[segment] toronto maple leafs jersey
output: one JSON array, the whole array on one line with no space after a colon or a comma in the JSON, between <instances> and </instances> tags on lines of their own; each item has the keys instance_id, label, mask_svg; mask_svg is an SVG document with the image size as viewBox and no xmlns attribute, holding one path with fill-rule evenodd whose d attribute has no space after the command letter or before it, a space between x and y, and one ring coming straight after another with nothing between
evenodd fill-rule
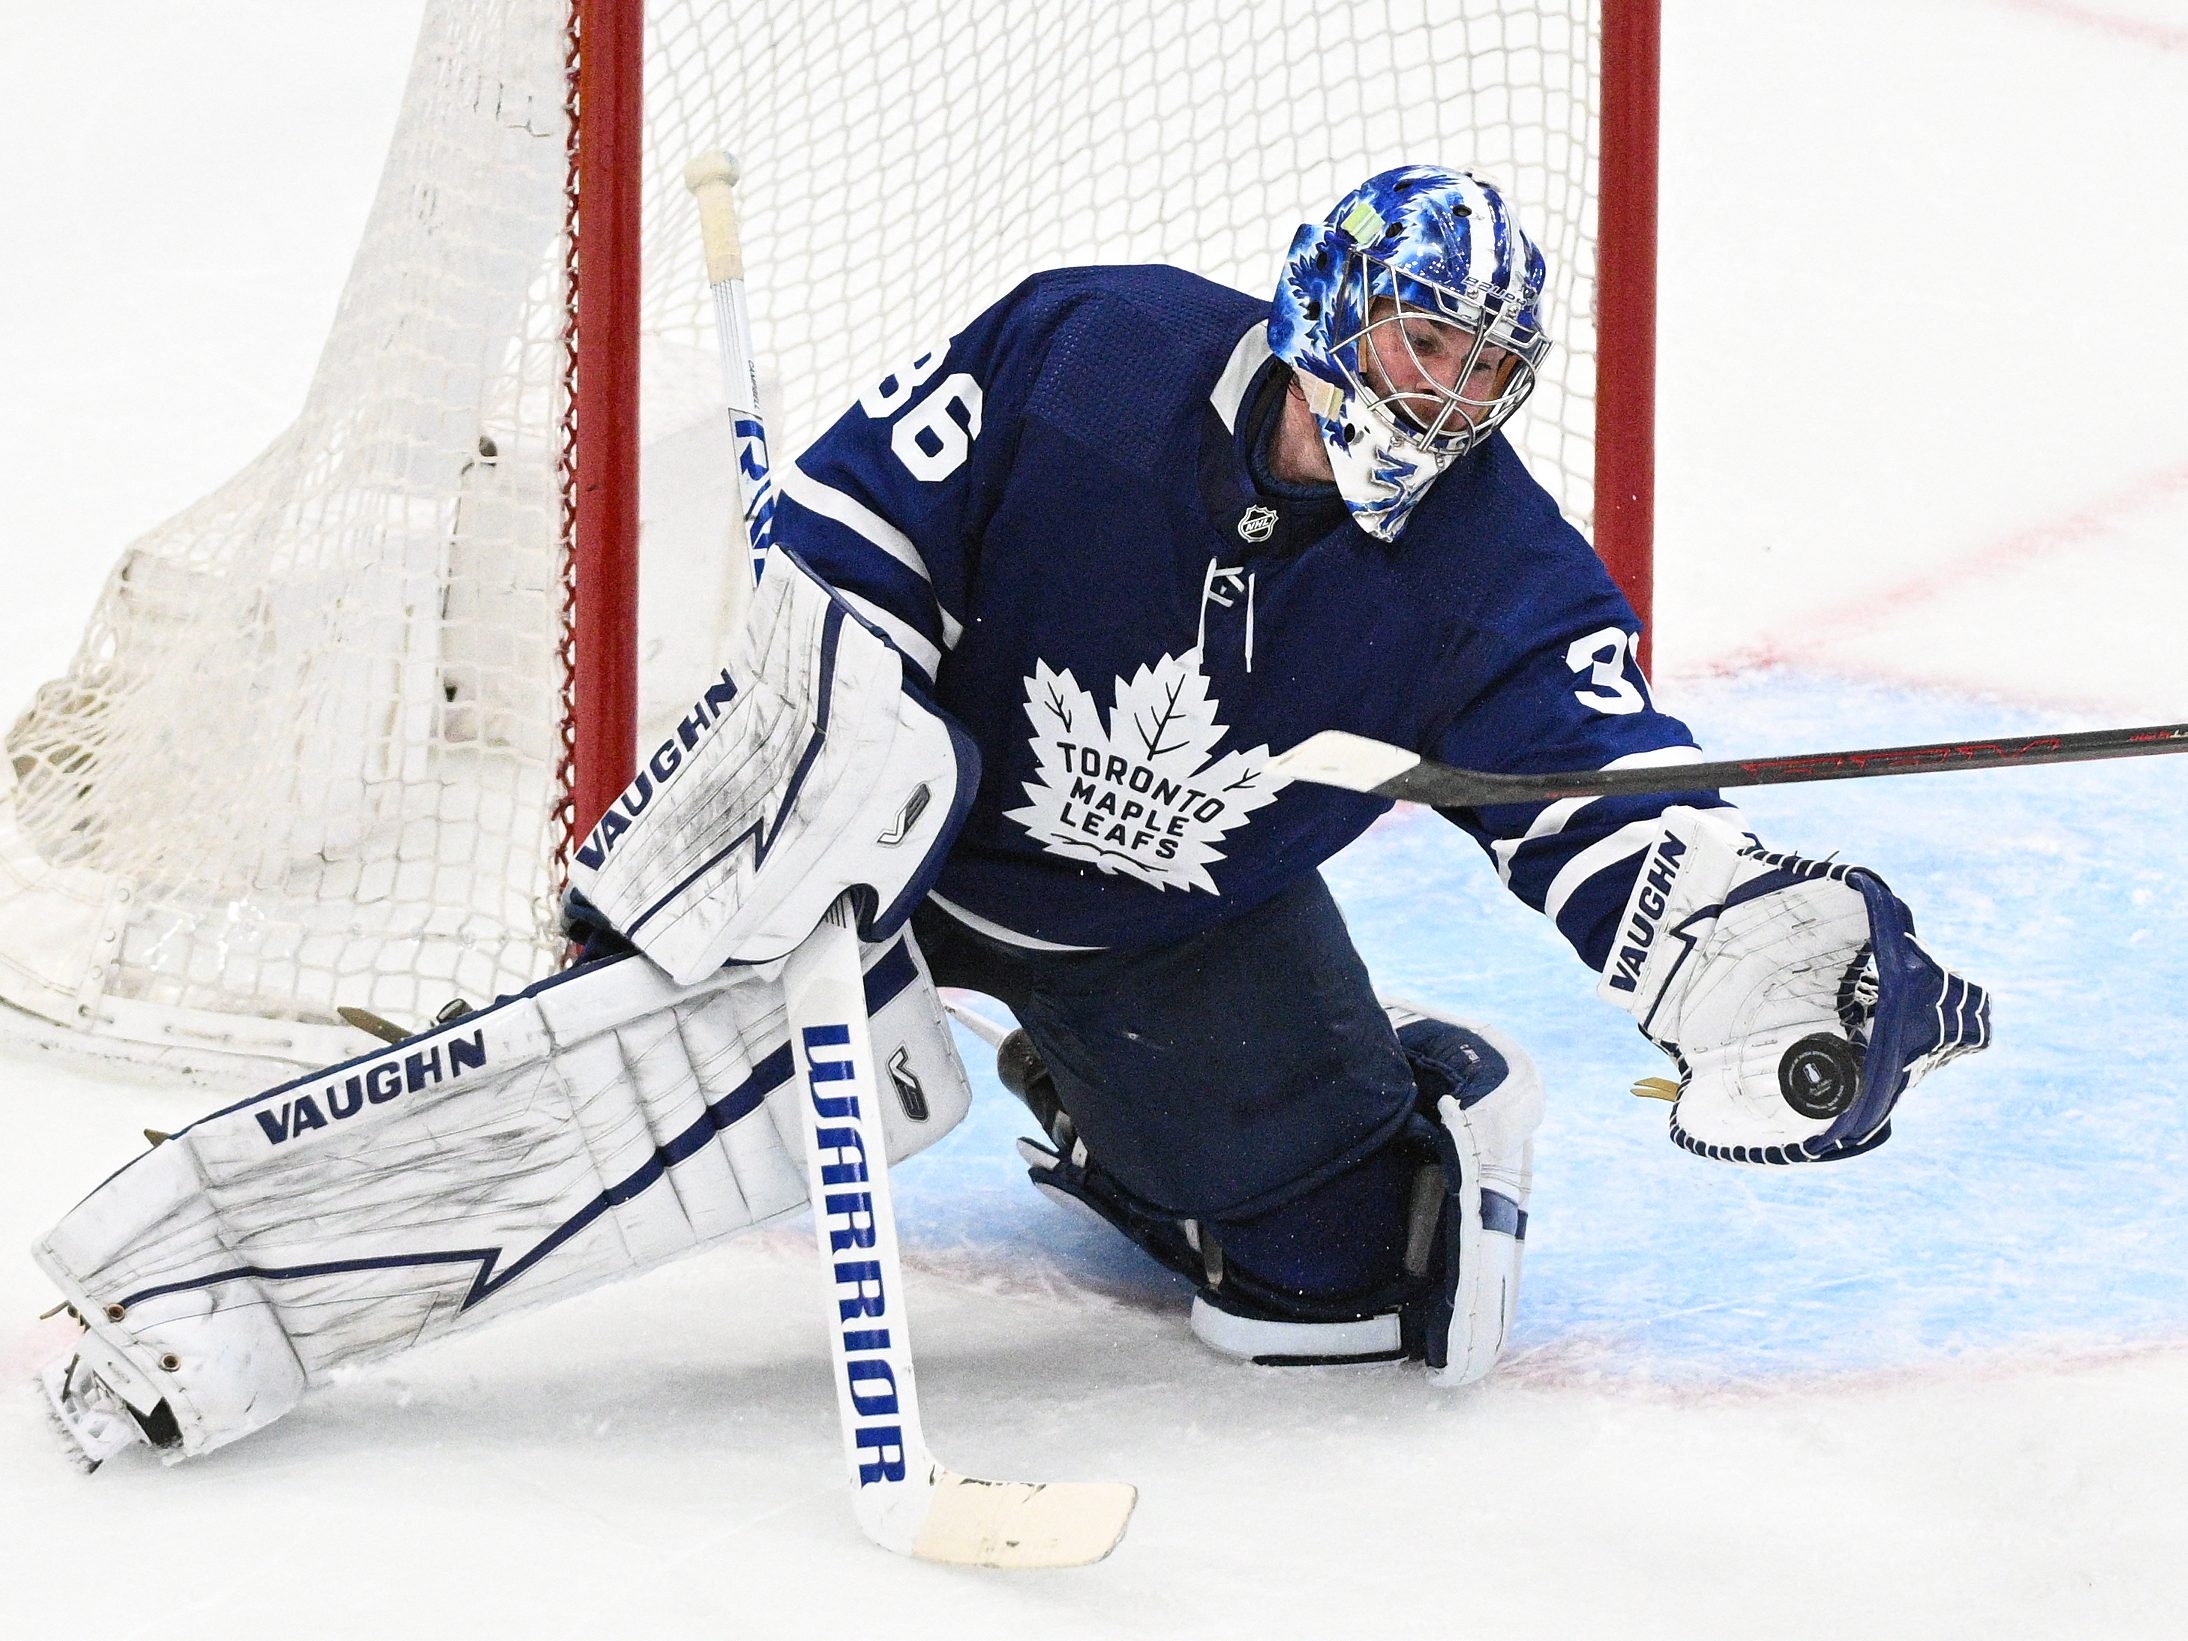
<instances>
[{"instance_id":1,"label":"toronto maple leafs jersey","mask_svg":"<svg viewBox=\"0 0 2188 1641\"><path fill-rule=\"evenodd\" d=\"M935 891L944 908L998 937L1046 948L1135 948L1174 941L1258 904L1310 874L1389 807L1385 800L1269 776L1268 758L1320 729L1347 729L1470 768L1524 772L1682 762L1699 757L1683 724L1654 710L1633 655L1637 621L1587 545L1499 434L1439 478L1396 543L1379 543L1352 523L1333 487L1283 486L1258 456L1286 382L1265 341L1265 302L1169 267L1060 270L1032 277L947 342L894 367L785 471L774 533L896 646L982 753L980 788ZM1453 811L1521 900L1548 914L1586 960L1599 967L1659 809L1675 801L1715 807L1714 793Z\"/></svg>"}]
</instances>

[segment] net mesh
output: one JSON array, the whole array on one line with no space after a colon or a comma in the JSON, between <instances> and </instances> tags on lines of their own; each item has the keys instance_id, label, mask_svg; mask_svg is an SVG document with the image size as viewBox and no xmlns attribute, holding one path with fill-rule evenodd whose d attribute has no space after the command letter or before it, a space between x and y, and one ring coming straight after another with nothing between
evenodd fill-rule
<instances>
[{"instance_id":1,"label":"net mesh","mask_svg":"<svg viewBox=\"0 0 2188 1641\"><path fill-rule=\"evenodd\" d=\"M298 421L242 473L123 551L67 676L43 686L6 738L12 787L0 801L0 998L33 1016L159 1052L225 1050L313 1063L355 1046L330 1027L342 1003L415 1024L451 995L490 998L552 968L563 709L565 0L433 0L376 202ZM1113 0L652 0L649 17L644 245L643 713L673 712L714 653L733 506L709 303L682 162L725 144L739 157L763 390L779 462L891 363L946 335L1030 271L1077 262L1167 261L1256 293L1269 288L1292 231L1369 173L1406 160L1469 164L1506 186L1549 260L1548 322L1560 348L1512 433L1538 475L1585 527L1590 485L1597 28L1593 0Z\"/></svg>"}]
</instances>

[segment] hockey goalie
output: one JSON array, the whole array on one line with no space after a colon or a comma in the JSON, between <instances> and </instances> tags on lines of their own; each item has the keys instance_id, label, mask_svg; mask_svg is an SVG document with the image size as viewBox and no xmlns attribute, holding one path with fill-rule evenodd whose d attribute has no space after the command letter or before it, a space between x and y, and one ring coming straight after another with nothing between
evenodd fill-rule
<instances>
[{"instance_id":1,"label":"hockey goalie","mask_svg":"<svg viewBox=\"0 0 2188 1641\"><path fill-rule=\"evenodd\" d=\"M1467 172L1413 165L1371 178L1294 238L1271 303L1165 266L1081 268L1032 277L950 339L889 369L785 473L771 562L735 654L580 850L572 909L588 959L522 993L202 1119L98 1186L35 1250L86 1329L44 1380L55 1414L91 1461L146 1442L174 1457L213 1449L273 1420L330 1373L696 1249L804 1206L808 1189L780 972L831 905L856 906L890 1156L912 1154L957 1122L970 1098L934 988L982 992L1016 1015L999 1068L1041 1130L1024 1144L1034 1185L1086 1208L1195 1286L1188 1324L1217 1354L1277 1365L1411 1359L1450 1386L1490 1371L1516 1314L1542 1090L1521 1044L1494 1027L1379 998L1317 869L1388 807L1378 798L1277 776L1272 753L1336 728L1479 770L1676 767L1700 759L1690 732L1651 702L1631 610L1498 429L1524 403L1550 345L1539 309L1545 266L1497 186ZM1925 1071L1988 1040L1987 999L1924 952L1906 907L1871 871L1767 851L1713 790L1450 811L1514 895L1544 916L1674 1067L1659 1083L1678 1145L1725 1162L1790 1165L1855 1157L1886 1140L1897 1103Z\"/></svg>"}]
</instances>

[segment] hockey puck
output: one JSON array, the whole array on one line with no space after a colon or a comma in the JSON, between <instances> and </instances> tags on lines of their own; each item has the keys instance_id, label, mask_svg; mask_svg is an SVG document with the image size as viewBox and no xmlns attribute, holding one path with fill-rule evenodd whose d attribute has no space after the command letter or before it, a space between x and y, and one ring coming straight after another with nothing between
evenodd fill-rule
<instances>
[{"instance_id":1,"label":"hockey puck","mask_svg":"<svg viewBox=\"0 0 2188 1641\"><path fill-rule=\"evenodd\" d=\"M1800 1115L1813 1119L1833 1118L1848 1110L1859 1091L1862 1052L1845 1039L1828 1033L1816 1033L1802 1038L1789 1046L1781 1058L1778 1076L1781 1093L1788 1104Z\"/></svg>"}]
</instances>

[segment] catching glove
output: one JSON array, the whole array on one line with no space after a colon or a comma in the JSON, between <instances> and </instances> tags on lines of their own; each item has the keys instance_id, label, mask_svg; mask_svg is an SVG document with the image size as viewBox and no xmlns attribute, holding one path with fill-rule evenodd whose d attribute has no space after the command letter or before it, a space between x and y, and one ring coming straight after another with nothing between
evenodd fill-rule
<instances>
[{"instance_id":1,"label":"catching glove","mask_svg":"<svg viewBox=\"0 0 2188 1641\"><path fill-rule=\"evenodd\" d=\"M1917 944L1908 907L1867 869L1769 852L1714 814L1681 806L1667 810L1621 919L1597 994L1627 1011L1679 1067L1669 1131L1678 1144L1699 1154L1734 1161L1776 1164L1838 1159L1870 1149L1886 1140L1895 1103L1930 1069L1990 1041L1987 993L1940 966Z\"/></svg>"}]
</instances>

